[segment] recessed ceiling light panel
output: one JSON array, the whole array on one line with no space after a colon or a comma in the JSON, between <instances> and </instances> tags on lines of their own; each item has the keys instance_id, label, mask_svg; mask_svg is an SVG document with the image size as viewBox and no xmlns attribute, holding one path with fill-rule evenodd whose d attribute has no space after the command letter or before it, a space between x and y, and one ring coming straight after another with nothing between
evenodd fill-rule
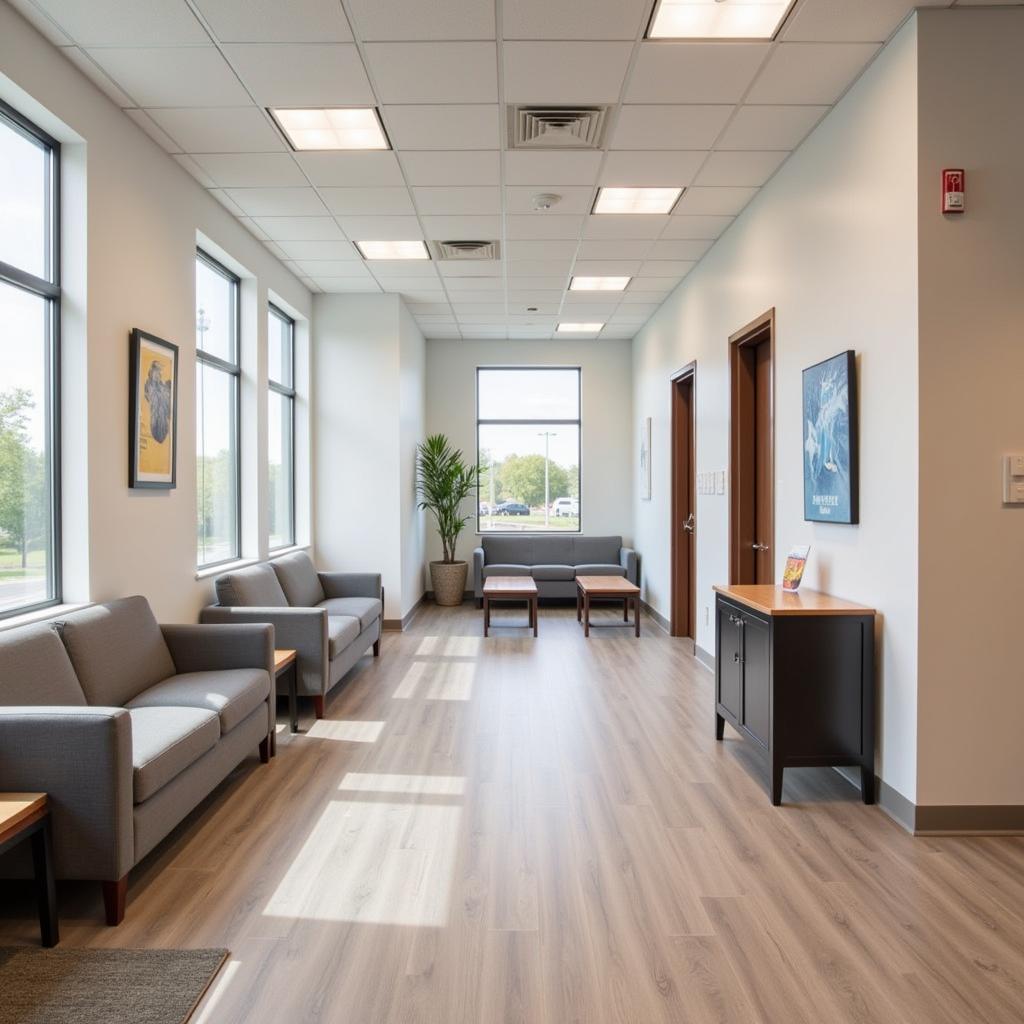
<instances>
[{"instance_id":1,"label":"recessed ceiling light panel","mask_svg":"<svg viewBox=\"0 0 1024 1024\"><path fill-rule=\"evenodd\" d=\"M627 276L612 276L606 277L584 276L573 276L570 283L570 290L575 291L623 291L628 285L631 278Z\"/></svg>"},{"instance_id":2,"label":"recessed ceiling light panel","mask_svg":"<svg viewBox=\"0 0 1024 1024\"><path fill-rule=\"evenodd\" d=\"M365 260L424 260L430 258L425 244L422 240L399 241L356 241L355 244Z\"/></svg>"},{"instance_id":3,"label":"recessed ceiling light panel","mask_svg":"<svg viewBox=\"0 0 1024 1024\"><path fill-rule=\"evenodd\" d=\"M593 214L666 214L670 212L683 192L681 187L644 188L630 187L601 187L593 209Z\"/></svg>"},{"instance_id":4,"label":"recessed ceiling light panel","mask_svg":"<svg viewBox=\"0 0 1024 1024\"><path fill-rule=\"evenodd\" d=\"M660 0L650 24L648 39L709 39L754 40L773 39L795 0Z\"/></svg>"},{"instance_id":5,"label":"recessed ceiling light panel","mask_svg":"<svg viewBox=\"0 0 1024 1024\"><path fill-rule=\"evenodd\" d=\"M604 327L604 323L559 323L556 329L556 333L597 333Z\"/></svg>"},{"instance_id":6,"label":"recessed ceiling light panel","mask_svg":"<svg viewBox=\"0 0 1024 1024\"><path fill-rule=\"evenodd\" d=\"M320 150L387 150L391 148L382 127L377 111L373 108L330 108L318 109L277 108L269 111L285 134L293 149L299 151Z\"/></svg>"}]
</instances>

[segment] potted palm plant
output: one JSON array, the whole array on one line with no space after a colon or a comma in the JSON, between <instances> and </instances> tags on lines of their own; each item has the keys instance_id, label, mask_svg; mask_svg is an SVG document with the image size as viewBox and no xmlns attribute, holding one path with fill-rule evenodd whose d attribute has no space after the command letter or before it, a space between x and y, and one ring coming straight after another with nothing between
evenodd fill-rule
<instances>
[{"instance_id":1,"label":"potted palm plant","mask_svg":"<svg viewBox=\"0 0 1024 1024\"><path fill-rule=\"evenodd\" d=\"M417 446L417 490L420 497L419 508L432 513L442 545L443 559L429 563L434 600L438 605L453 606L461 604L464 595L468 568L467 562L456 560L456 548L459 536L472 516L462 514L462 505L479 485L479 468L466 462L461 450L454 449L444 434L434 434Z\"/></svg>"}]
</instances>

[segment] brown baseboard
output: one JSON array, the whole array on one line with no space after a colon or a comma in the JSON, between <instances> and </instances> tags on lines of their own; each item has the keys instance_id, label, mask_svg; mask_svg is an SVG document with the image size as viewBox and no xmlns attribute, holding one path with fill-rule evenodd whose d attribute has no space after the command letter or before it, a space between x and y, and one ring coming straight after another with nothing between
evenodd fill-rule
<instances>
[{"instance_id":1,"label":"brown baseboard","mask_svg":"<svg viewBox=\"0 0 1024 1024\"><path fill-rule=\"evenodd\" d=\"M694 656L697 661L712 672L715 672L716 666L716 661L715 656L710 653L699 646L694 644Z\"/></svg>"},{"instance_id":2,"label":"brown baseboard","mask_svg":"<svg viewBox=\"0 0 1024 1024\"><path fill-rule=\"evenodd\" d=\"M670 621L651 606L645 601L641 600L641 606L646 614L658 624L666 633L670 633L671 629Z\"/></svg>"},{"instance_id":3,"label":"brown baseboard","mask_svg":"<svg viewBox=\"0 0 1024 1024\"><path fill-rule=\"evenodd\" d=\"M400 619L384 619L382 625L384 631L396 631L400 632L407 629L412 620L420 610L428 598L428 594L424 593L407 613Z\"/></svg>"},{"instance_id":4,"label":"brown baseboard","mask_svg":"<svg viewBox=\"0 0 1024 1024\"><path fill-rule=\"evenodd\" d=\"M1024 805L920 805L916 807L914 835L1024 835Z\"/></svg>"}]
</instances>

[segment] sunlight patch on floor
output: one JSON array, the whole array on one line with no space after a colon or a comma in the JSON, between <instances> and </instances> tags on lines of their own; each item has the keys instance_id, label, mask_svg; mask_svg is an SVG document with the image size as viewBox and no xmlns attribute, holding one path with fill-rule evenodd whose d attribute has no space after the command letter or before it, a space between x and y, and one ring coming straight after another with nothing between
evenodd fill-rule
<instances>
[{"instance_id":1,"label":"sunlight patch on floor","mask_svg":"<svg viewBox=\"0 0 1024 1024\"><path fill-rule=\"evenodd\" d=\"M344 777L338 789L345 791L386 793L393 794L462 796L465 792L465 778L461 776L412 775L396 774L382 774L349 772Z\"/></svg>"},{"instance_id":2,"label":"sunlight patch on floor","mask_svg":"<svg viewBox=\"0 0 1024 1024\"><path fill-rule=\"evenodd\" d=\"M462 636L425 636L421 641L415 652L415 656L474 657L480 654L483 642L482 637Z\"/></svg>"},{"instance_id":3,"label":"sunlight patch on floor","mask_svg":"<svg viewBox=\"0 0 1024 1024\"><path fill-rule=\"evenodd\" d=\"M417 697L428 700L451 701L471 701L475 667L472 662L420 662L412 663L393 694L393 699L408 700Z\"/></svg>"},{"instance_id":4,"label":"sunlight patch on floor","mask_svg":"<svg viewBox=\"0 0 1024 1024\"><path fill-rule=\"evenodd\" d=\"M201 1010L195 1018L193 1024L214 1024L218 1018L215 1012L220 1001L233 982L242 965L242 961L234 960L225 964L211 985Z\"/></svg>"},{"instance_id":5,"label":"sunlight patch on floor","mask_svg":"<svg viewBox=\"0 0 1024 1024\"><path fill-rule=\"evenodd\" d=\"M336 720L322 719L314 722L306 731L305 735L310 737L340 741L363 743L375 743L379 739L386 722L380 721Z\"/></svg>"}]
</instances>

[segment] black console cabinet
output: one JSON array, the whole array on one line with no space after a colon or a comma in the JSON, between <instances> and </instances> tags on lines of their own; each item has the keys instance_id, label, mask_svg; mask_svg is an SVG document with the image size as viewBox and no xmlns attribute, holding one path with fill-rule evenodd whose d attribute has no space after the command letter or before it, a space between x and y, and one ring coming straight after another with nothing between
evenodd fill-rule
<instances>
[{"instance_id":1,"label":"black console cabinet","mask_svg":"<svg viewBox=\"0 0 1024 1024\"><path fill-rule=\"evenodd\" d=\"M874 803L874 611L812 591L788 593L771 586L716 587L716 739L722 740L726 720L762 751L769 769L772 804L781 804L783 768L795 766L859 766L864 803Z\"/></svg>"}]
</instances>

